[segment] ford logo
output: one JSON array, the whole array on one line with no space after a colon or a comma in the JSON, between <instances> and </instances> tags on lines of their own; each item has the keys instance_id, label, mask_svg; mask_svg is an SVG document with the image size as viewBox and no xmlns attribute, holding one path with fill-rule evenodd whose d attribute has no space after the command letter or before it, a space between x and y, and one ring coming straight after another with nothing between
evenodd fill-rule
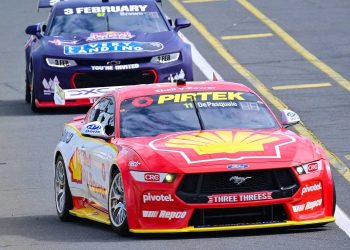
<instances>
[{"instance_id":1,"label":"ford logo","mask_svg":"<svg viewBox=\"0 0 350 250\"><path fill-rule=\"evenodd\" d=\"M99 125L93 124L91 124L87 126L87 129L93 130L97 130L101 128L101 126Z\"/></svg>"},{"instance_id":2,"label":"ford logo","mask_svg":"<svg viewBox=\"0 0 350 250\"><path fill-rule=\"evenodd\" d=\"M244 169L250 167L246 164L230 164L232 165L228 165L227 168L230 169Z\"/></svg>"}]
</instances>

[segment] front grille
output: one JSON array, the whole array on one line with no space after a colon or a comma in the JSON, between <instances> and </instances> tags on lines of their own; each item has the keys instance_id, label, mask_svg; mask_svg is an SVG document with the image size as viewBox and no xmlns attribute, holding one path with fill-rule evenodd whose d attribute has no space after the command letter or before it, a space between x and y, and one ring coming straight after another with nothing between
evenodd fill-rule
<instances>
[{"instance_id":1,"label":"front grille","mask_svg":"<svg viewBox=\"0 0 350 250\"><path fill-rule=\"evenodd\" d=\"M242 171L234 172L224 172L200 174L189 174L184 176L183 180L178 189L177 194L182 200L188 203L208 203L208 196L215 194L227 194L244 193L265 191L272 192L272 198L284 198L293 196L298 189L299 185L294 175L290 169L276 169L274 170ZM244 182L237 184L233 183L235 179L244 178Z\"/></svg>"},{"instance_id":2,"label":"front grille","mask_svg":"<svg viewBox=\"0 0 350 250\"><path fill-rule=\"evenodd\" d=\"M284 222L287 220L287 216L282 205L272 205L268 206L264 206L244 207L235 208L213 209L196 209L193 214L189 222L189 226L193 226L197 228L202 227L228 226L241 225L245 225L277 223Z\"/></svg>"},{"instance_id":3,"label":"front grille","mask_svg":"<svg viewBox=\"0 0 350 250\"><path fill-rule=\"evenodd\" d=\"M143 57L141 58L135 58L119 60L104 60L106 59L100 60L92 60L88 59L88 60L81 59L77 59L76 62L79 66L104 66L108 65L108 63L112 61L117 61L121 63L117 65L137 64L146 63L150 62L151 58L152 57Z\"/></svg>"},{"instance_id":4,"label":"front grille","mask_svg":"<svg viewBox=\"0 0 350 250\"><path fill-rule=\"evenodd\" d=\"M157 73L153 70L130 70L132 71L104 72L78 73L74 75L72 81L73 87L78 88L104 87L111 86L135 85L140 84L146 84L153 83L157 81Z\"/></svg>"}]
</instances>

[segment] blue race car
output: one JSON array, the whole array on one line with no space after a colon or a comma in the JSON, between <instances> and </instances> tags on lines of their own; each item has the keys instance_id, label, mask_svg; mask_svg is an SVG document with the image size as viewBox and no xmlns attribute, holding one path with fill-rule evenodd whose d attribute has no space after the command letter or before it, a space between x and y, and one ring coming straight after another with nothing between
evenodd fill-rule
<instances>
[{"instance_id":1,"label":"blue race car","mask_svg":"<svg viewBox=\"0 0 350 250\"><path fill-rule=\"evenodd\" d=\"M178 35L179 30L190 26L190 22L183 18L178 18L173 22L167 18L158 5L159 0L39 0L39 8L52 8L46 25L41 23L27 27L26 33L31 35L25 46L26 68L26 91L25 100L30 103L33 111L37 111L38 108L47 108L56 107L53 98L54 88L57 83L62 89L118 86L122 85L145 84L160 82L175 81L179 79L193 80L191 49ZM65 106L90 106L94 100L88 98L84 100L73 100L66 102Z\"/></svg>"}]
</instances>

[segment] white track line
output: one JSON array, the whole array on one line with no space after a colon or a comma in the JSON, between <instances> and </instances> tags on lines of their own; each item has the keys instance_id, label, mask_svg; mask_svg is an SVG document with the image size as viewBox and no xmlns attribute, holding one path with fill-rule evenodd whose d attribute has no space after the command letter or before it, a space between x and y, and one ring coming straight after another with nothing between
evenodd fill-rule
<instances>
[{"instance_id":1,"label":"white track line","mask_svg":"<svg viewBox=\"0 0 350 250\"><path fill-rule=\"evenodd\" d=\"M335 222L341 230L342 229L350 238L350 219L337 205L336 207L335 216L336 218L336 222Z\"/></svg>"},{"instance_id":2,"label":"white track line","mask_svg":"<svg viewBox=\"0 0 350 250\"><path fill-rule=\"evenodd\" d=\"M194 63L202 72L208 79L212 79L213 73L214 71L218 80L223 80L219 73L210 65L206 59L202 56L193 43L186 38L183 34L179 34L185 42L191 45L192 53L192 58ZM345 232L350 239L350 220L348 216L337 206L336 205L336 209L335 214L336 220L335 222L339 228Z\"/></svg>"},{"instance_id":3,"label":"white track line","mask_svg":"<svg viewBox=\"0 0 350 250\"><path fill-rule=\"evenodd\" d=\"M207 78L208 79L212 80L213 76L213 74L214 72L218 80L223 80L223 78L218 73L207 61L199 52L193 43L186 38L183 34L179 32L179 36L187 43L191 45L192 57L192 58L194 62L197 66Z\"/></svg>"}]
</instances>

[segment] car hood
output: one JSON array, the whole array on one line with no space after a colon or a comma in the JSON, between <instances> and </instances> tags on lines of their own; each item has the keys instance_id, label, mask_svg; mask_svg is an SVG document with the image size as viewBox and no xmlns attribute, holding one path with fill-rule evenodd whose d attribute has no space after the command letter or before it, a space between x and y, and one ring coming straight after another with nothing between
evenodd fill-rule
<instances>
[{"instance_id":1,"label":"car hood","mask_svg":"<svg viewBox=\"0 0 350 250\"><path fill-rule=\"evenodd\" d=\"M232 171L232 168L249 168L249 170L269 168L279 168L295 166L300 164L314 161L322 158L322 153L316 145L308 139L300 136L286 129L267 129L265 130L212 130L165 134L150 138L134 138L122 139L122 144L134 150L142 159L146 167L145 171L184 173L210 172L217 171Z\"/></svg>"},{"instance_id":2,"label":"car hood","mask_svg":"<svg viewBox=\"0 0 350 250\"><path fill-rule=\"evenodd\" d=\"M88 58L115 59L120 59L134 57L143 57L156 55L175 52L181 50L181 40L174 31L166 31L168 32L150 33L111 32L105 32L84 34L73 36L47 36L43 38L43 44L47 56L58 56L79 58L84 59Z\"/></svg>"}]
</instances>

